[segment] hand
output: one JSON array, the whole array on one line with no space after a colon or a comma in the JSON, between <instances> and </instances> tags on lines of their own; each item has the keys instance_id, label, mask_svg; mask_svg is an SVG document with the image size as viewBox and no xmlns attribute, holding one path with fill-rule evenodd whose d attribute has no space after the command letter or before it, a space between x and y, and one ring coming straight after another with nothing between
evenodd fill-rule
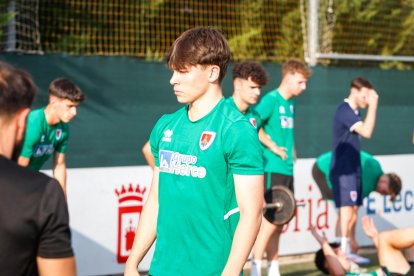
<instances>
[{"instance_id":1,"label":"hand","mask_svg":"<svg viewBox=\"0 0 414 276\"><path fill-rule=\"evenodd\" d=\"M369 218L368 216L363 216L362 219L362 227L366 235L372 240L378 237L378 231L374 223L373 218Z\"/></svg>"},{"instance_id":2,"label":"hand","mask_svg":"<svg viewBox=\"0 0 414 276\"><path fill-rule=\"evenodd\" d=\"M286 150L288 150L284 147L280 147L276 146L271 149L274 154L275 152L275 154L280 156L282 160L286 160L287 158Z\"/></svg>"},{"instance_id":3,"label":"hand","mask_svg":"<svg viewBox=\"0 0 414 276\"><path fill-rule=\"evenodd\" d=\"M311 232L312 234L319 243L321 245L325 242L327 242L327 239L325 234L322 230L322 235L321 235L316 231L316 227L314 226L311 227Z\"/></svg>"},{"instance_id":4,"label":"hand","mask_svg":"<svg viewBox=\"0 0 414 276\"><path fill-rule=\"evenodd\" d=\"M366 100L369 106L379 103L378 102L379 97L377 93L374 89L369 89L368 92Z\"/></svg>"}]
</instances>

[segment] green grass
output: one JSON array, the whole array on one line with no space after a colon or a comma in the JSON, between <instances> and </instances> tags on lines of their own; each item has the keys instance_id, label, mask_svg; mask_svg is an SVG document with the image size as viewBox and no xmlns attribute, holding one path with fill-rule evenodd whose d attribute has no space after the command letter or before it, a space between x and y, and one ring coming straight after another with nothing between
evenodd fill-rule
<instances>
[{"instance_id":1,"label":"green grass","mask_svg":"<svg viewBox=\"0 0 414 276\"><path fill-rule=\"evenodd\" d=\"M302 276L306 275L313 276L325 275L319 271L314 264L313 260L313 261L290 264L283 264L280 266L281 276ZM374 270L378 268L378 261L376 253L372 253L368 254L361 254L361 256L367 257L371 259L371 263L368 265L361 265L361 268L366 269L366 271L370 271ZM244 273L245 276L250 276L250 270L245 268ZM267 276L266 268L262 268L262 276Z\"/></svg>"}]
</instances>

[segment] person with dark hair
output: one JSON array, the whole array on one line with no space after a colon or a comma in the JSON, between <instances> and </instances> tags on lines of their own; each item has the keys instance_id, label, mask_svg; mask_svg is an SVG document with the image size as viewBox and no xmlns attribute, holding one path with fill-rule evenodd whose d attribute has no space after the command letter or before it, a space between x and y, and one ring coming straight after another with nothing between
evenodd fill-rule
<instances>
[{"instance_id":1,"label":"person with dark hair","mask_svg":"<svg viewBox=\"0 0 414 276\"><path fill-rule=\"evenodd\" d=\"M265 188L267 192L265 198L267 203L273 202L271 190L274 185L282 185L287 187L293 192L294 188L293 179L293 167L296 156L294 144L294 131L295 103L294 98L300 95L306 88L306 83L311 74L311 69L301 60L293 58L282 64L282 79L278 88L269 92L264 96L255 109L260 116L263 125L259 131L259 139L266 148L264 149L265 169ZM270 222L274 220L274 210L266 210L253 252L253 260L252 264L251 275L257 276L261 276L261 262L266 250L269 265L268 270L268 275L273 276L279 276L278 249L281 232L283 227L275 225Z\"/></svg>"},{"instance_id":2,"label":"person with dark hair","mask_svg":"<svg viewBox=\"0 0 414 276\"><path fill-rule=\"evenodd\" d=\"M233 69L233 81L234 89L233 96L226 99L235 106L239 110L240 110L249 121L256 129L260 129L261 121L259 114L251 107L257 103L261 92L261 87L267 84L268 78L266 71L260 64L253 62L245 61L247 62L236 63Z\"/></svg>"},{"instance_id":3,"label":"person with dark hair","mask_svg":"<svg viewBox=\"0 0 414 276\"><path fill-rule=\"evenodd\" d=\"M76 274L76 269L71 244L68 212L61 187L56 180L38 172L20 166L16 164L25 133L27 117L37 89L30 75L26 72L0 61L0 216L0 268L2 275L19 275L72 276Z\"/></svg>"},{"instance_id":4,"label":"person with dark hair","mask_svg":"<svg viewBox=\"0 0 414 276\"><path fill-rule=\"evenodd\" d=\"M414 276L414 228L407 228L384 231L379 234L372 218L365 216L361 219L364 232L372 241L377 250L379 262L381 267L373 271L364 273L360 272L359 267L353 263L343 251L338 243L328 243L327 238L323 232L321 236L313 226L311 229L311 233L321 246L321 249L316 252L314 261L317 268L325 274L338 276L347 275L345 276L368 275L377 276L381 275L388 276ZM405 250L405 258L401 251L401 250Z\"/></svg>"},{"instance_id":5,"label":"person with dark hair","mask_svg":"<svg viewBox=\"0 0 414 276\"><path fill-rule=\"evenodd\" d=\"M351 254L350 243L350 237L357 220L357 211L362 202L360 140L360 136L369 139L373 132L375 124L378 101L378 95L369 81L361 77L352 80L349 96L337 108L335 112L333 122L332 159L329 172L335 204L339 210L336 234L341 244L342 251L347 254ZM363 122L359 114L359 109L369 107L364 121Z\"/></svg>"},{"instance_id":6,"label":"person with dark hair","mask_svg":"<svg viewBox=\"0 0 414 276\"><path fill-rule=\"evenodd\" d=\"M65 194L66 194L66 166L65 155L67 148L69 133L69 127L68 123L76 116L78 105L84 101L85 97L81 89L70 80L63 78L58 78L51 82L49 86L49 102L47 106L30 112L28 119L28 125L26 137L18 160L18 164L38 171L50 157L53 154L54 159L53 172L54 177L58 180Z\"/></svg>"},{"instance_id":7,"label":"person with dark hair","mask_svg":"<svg viewBox=\"0 0 414 276\"><path fill-rule=\"evenodd\" d=\"M125 267L125 276L138 275L137 267L153 243L157 239L149 273L151 275L239 275L248 257L260 226L262 209L263 179L262 154L256 131L243 115L223 98L221 85L230 57L230 50L224 36L215 29L199 27L187 30L173 43L167 55L167 65L173 72L170 82L178 101L186 105L174 113L165 115L157 122L150 135L150 145L155 161L153 177L150 192L141 214L132 250Z\"/></svg>"}]
</instances>

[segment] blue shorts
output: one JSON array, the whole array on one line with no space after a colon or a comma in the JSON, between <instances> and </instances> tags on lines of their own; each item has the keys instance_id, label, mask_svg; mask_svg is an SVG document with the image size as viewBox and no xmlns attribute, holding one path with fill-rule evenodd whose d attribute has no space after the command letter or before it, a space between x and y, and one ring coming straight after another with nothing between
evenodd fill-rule
<instances>
[{"instance_id":1,"label":"blue shorts","mask_svg":"<svg viewBox=\"0 0 414 276\"><path fill-rule=\"evenodd\" d=\"M358 206L362 205L362 193L361 180L359 175L354 174L352 175L331 175L330 180L332 184L332 190L335 203L337 208L347 206Z\"/></svg>"}]
</instances>

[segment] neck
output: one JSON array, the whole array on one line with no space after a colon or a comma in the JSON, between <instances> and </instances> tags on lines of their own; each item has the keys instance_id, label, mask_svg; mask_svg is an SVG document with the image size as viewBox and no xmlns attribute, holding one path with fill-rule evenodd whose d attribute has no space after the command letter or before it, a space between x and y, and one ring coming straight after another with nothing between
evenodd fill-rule
<instances>
[{"instance_id":1,"label":"neck","mask_svg":"<svg viewBox=\"0 0 414 276\"><path fill-rule=\"evenodd\" d=\"M281 95L285 100L290 100L288 99L292 98L292 95L289 90L286 84L282 81L282 83L280 85L277 89Z\"/></svg>"},{"instance_id":2,"label":"neck","mask_svg":"<svg viewBox=\"0 0 414 276\"><path fill-rule=\"evenodd\" d=\"M245 113L246 113L248 108L249 108L249 104L245 103L236 93L233 93L233 99L235 104L240 111L240 112Z\"/></svg>"},{"instance_id":3,"label":"neck","mask_svg":"<svg viewBox=\"0 0 414 276\"><path fill-rule=\"evenodd\" d=\"M0 120L0 130L1 128L0 135L0 154L8 159L12 158L11 157L13 152L14 142L16 138L13 134L17 132L14 126L14 123L10 122L5 122Z\"/></svg>"},{"instance_id":4,"label":"neck","mask_svg":"<svg viewBox=\"0 0 414 276\"><path fill-rule=\"evenodd\" d=\"M56 115L53 106L49 105L48 104L44 110L46 120L48 124L48 125L52 126L58 124L60 121L58 117Z\"/></svg>"},{"instance_id":5,"label":"neck","mask_svg":"<svg viewBox=\"0 0 414 276\"><path fill-rule=\"evenodd\" d=\"M223 97L220 85L216 87L211 88L193 102L189 104L188 112L188 116L191 122L192 121L196 121L202 118L208 114L218 103L222 98Z\"/></svg>"}]
</instances>

